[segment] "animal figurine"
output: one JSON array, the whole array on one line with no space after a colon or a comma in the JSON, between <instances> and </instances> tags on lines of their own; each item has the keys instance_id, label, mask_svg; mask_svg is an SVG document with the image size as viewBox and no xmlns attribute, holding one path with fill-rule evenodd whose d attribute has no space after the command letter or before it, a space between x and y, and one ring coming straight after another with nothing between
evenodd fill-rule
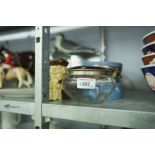
<instances>
[{"instance_id":1,"label":"animal figurine","mask_svg":"<svg viewBox=\"0 0 155 155\"><path fill-rule=\"evenodd\" d=\"M3 46L0 46L0 64L3 63L3 67L7 69L11 67L20 66L24 68L29 71L32 76L35 74L35 55L34 51L27 51L15 52L11 51Z\"/></svg>"},{"instance_id":2,"label":"animal figurine","mask_svg":"<svg viewBox=\"0 0 155 155\"><path fill-rule=\"evenodd\" d=\"M56 52L58 51L62 53L67 55L78 54L87 54L91 55L89 54L94 55L96 53L97 55L97 51L95 49L88 47L83 46L79 44L77 44L77 43L70 40L67 40L63 34L59 33L60 34L56 34L55 37L54 51Z\"/></svg>"},{"instance_id":3,"label":"animal figurine","mask_svg":"<svg viewBox=\"0 0 155 155\"><path fill-rule=\"evenodd\" d=\"M21 66L30 72L30 73L33 77L35 73L35 53L32 51L20 51L22 52L17 52L13 53L14 59L16 63L16 66Z\"/></svg>"},{"instance_id":4,"label":"animal figurine","mask_svg":"<svg viewBox=\"0 0 155 155\"><path fill-rule=\"evenodd\" d=\"M9 69L8 70L6 74L5 73L3 69L2 65L0 65L0 88L4 87L3 86L3 82L4 80L8 80L17 79L18 81L18 88L21 88L24 84L26 87L30 87L32 84L32 79L31 75L27 70L22 67L13 67Z\"/></svg>"}]
</instances>

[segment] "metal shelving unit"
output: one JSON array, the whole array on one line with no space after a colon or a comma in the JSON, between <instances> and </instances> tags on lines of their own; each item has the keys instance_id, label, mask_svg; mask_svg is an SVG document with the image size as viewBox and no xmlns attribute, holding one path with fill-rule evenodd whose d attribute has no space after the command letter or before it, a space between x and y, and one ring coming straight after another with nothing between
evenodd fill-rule
<instances>
[{"instance_id":1,"label":"metal shelving unit","mask_svg":"<svg viewBox=\"0 0 155 155\"><path fill-rule=\"evenodd\" d=\"M120 100L111 101L107 101L101 105L82 105L78 106L70 101L48 102L44 102L41 107L42 107L42 117L58 118L71 120L91 123L108 125L125 127L130 128L155 128L155 106L154 102L155 98L153 92L152 94L147 92L141 91L134 91L130 92L126 91L125 94L124 99ZM104 49L104 47L101 43L101 49ZM103 37L101 37L102 42L103 41ZM44 39L42 43L44 44Z\"/></svg>"},{"instance_id":2,"label":"metal shelving unit","mask_svg":"<svg viewBox=\"0 0 155 155\"><path fill-rule=\"evenodd\" d=\"M35 80L37 84L36 83L35 90L35 98L22 98L8 97L10 98L5 97L1 97L0 100L0 111L3 112L8 112L22 114L30 115L34 115L35 121L35 127L38 128L42 128L42 102L44 101L48 101L48 82L44 81L48 81L49 61L48 63L49 53L49 49L50 33L54 34L59 32L62 31L69 31L84 28L86 27L77 27L71 26L69 27L38 27L37 26L35 30L25 30L17 32L13 31L4 33L2 33L0 37L0 41L14 40L18 39L22 39L30 37L34 38L35 36L36 44L35 48L36 52L36 65L35 63L36 69L36 75L36 79ZM43 74L44 71L47 74ZM44 53L41 52L44 51Z\"/></svg>"},{"instance_id":3,"label":"metal shelving unit","mask_svg":"<svg viewBox=\"0 0 155 155\"><path fill-rule=\"evenodd\" d=\"M35 116L35 128L39 129L43 127L43 118L57 118L84 122L107 125L118 126L129 128L155 128L155 103L154 105L155 98L154 94L149 92L141 91L125 91L124 98L120 100L110 101L106 101L102 104L98 105L89 104L76 105L76 103L69 101L62 101L48 102L48 87L49 61L48 56L49 58L49 53L50 27L36 27L35 44L35 50L36 60L35 64L36 68L35 67L36 72L35 81L36 85L35 86L35 99L21 98L23 99L9 98L1 98L0 101L1 102L0 107L0 111L10 112L22 114L33 115ZM58 27L53 29L52 33L56 33L64 31L75 30L83 27L75 27L77 28L69 27ZM102 44L102 49L104 49L103 46Z\"/></svg>"},{"instance_id":4,"label":"metal shelving unit","mask_svg":"<svg viewBox=\"0 0 155 155\"><path fill-rule=\"evenodd\" d=\"M102 104L98 105L90 105L86 104L77 106L76 103L72 103L69 101L65 101L50 103L44 103L43 105L43 109L42 113L44 117L58 118L70 120L77 121L92 123L106 125L117 126L129 128L155 128L155 106L154 102L155 98L154 94L148 93L150 92L138 91L125 91L124 98L119 100L111 101L106 101Z\"/></svg>"},{"instance_id":5,"label":"metal shelving unit","mask_svg":"<svg viewBox=\"0 0 155 155\"><path fill-rule=\"evenodd\" d=\"M35 108L34 99L32 98L1 98L0 105L0 111L7 112L22 114L30 115L34 115L34 106Z\"/></svg>"}]
</instances>

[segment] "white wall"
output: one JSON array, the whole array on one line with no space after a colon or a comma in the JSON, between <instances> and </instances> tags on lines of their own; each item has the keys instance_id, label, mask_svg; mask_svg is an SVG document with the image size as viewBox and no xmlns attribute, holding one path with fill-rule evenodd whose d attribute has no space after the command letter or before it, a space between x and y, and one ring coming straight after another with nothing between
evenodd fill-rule
<instances>
[{"instance_id":1,"label":"white wall","mask_svg":"<svg viewBox=\"0 0 155 155\"><path fill-rule=\"evenodd\" d=\"M17 40L8 41L6 45L7 45L7 48L14 52L26 51L33 50L34 52L35 48L35 42L34 38L29 38L25 39L21 39ZM4 42L1 43L1 44L2 45Z\"/></svg>"},{"instance_id":2,"label":"white wall","mask_svg":"<svg viewBox=\"0 0 155 155\"><path fill-rule=\"evenodd\" d=\"M143 46L142 39L143 36L152 31L155 30L155 27L143 26L121 26L123 27L117 26L109 26L105 27L105 40L106 48L105 53L106 51L107 60L112 61L119 62L123 63L123 73L122 71L123 78L123 82L124 86L130 89L137 89L150 91L146 83L142 73L141 68L143 65L141 58L143 54L141 50ZM79 43L82 45L94 48L98 49L99 50L100 41L99 43L99 29L96 27L91 27L83 29L64 33L67 39L70 39Z\"/></svg>"},{"instance_id":3,"label":"white wall","mask_svg":"<svg viewBox=\"0 0 155 155\"><path fill-rule=\"evenodd\" d=\"M16 52L25 51L31 50L35 51L35 42L34 38L29 38L25 39L21 39L19 40L8 41L8 48L12 51Z\"/></svg>"},{"instance_id":4,"label":"white wall","mask_svg":"<svg viewBox=\"0 0 155 155\"><path fill-rule=\"evenodd\" d=\"M122 26L124 27L106 27L105 32L105 38L106 38L105 42L107 47L106 46L106 51L108 60L122 62L123 64L123 80L125 81L125 85L126 85L130 88L146 90L149 90L147 85L144 79L143 75L141 71L141 67L143 64L141 58L143 55L141 48L143 47L142 38L144 35L154 30L155 30L155 27L147 27L141 26L135 27L137 26L130 27L126 27Z\"/></svg>"}]
</instances>

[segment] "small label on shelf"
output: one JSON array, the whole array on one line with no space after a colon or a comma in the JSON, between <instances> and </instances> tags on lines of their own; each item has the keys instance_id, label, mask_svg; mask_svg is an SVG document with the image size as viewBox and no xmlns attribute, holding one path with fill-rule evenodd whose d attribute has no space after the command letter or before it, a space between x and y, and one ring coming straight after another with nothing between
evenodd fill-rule
<instances>
[{"instance_id":1,"label":"small label on shelf","mask_svg":"<svg viewBox=\"0 0 155 155\"><path fill-rule=\"evenodd\" d=\"M80 89L95 89L96 84L96 80L95 79L87 78L77 78L77 88Z\"/></svg>"}]
</instances>

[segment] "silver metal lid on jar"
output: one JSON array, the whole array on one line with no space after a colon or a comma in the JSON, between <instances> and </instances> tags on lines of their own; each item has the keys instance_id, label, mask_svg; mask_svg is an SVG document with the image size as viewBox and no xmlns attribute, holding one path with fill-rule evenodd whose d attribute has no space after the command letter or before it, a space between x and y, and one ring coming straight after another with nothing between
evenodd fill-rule
<instances>
[{"instance_id":1,"label":"silver metal lid on jar","mask_svg":"<svg viewBox=\"0 0 155 155\"><path fill-rule=\"evenodd\" d=\"M69 74L73 76L76 75L95 75L93 76L101 75L112 76L114 71L113 69L107 66L101 67L93 67L95 66L90 67L89 65L89 67L83 66L77 66L79 67L74 67L69 69Z\"/></svg>"},{"instance_id":2,"label":"silver metal lid on jar","mask_svg":"<svg viewBox=\"0 0 155 155\"><path fill-rule=\"evenodd\" d=\"M89 77L89 75L92 76L100 76L98 75L102 76L100 75L110 76L117 80L120 80L121 76L121 72L118 68L114 68L107 66L101 66L103 67L95 66L79 66L71 68L69 70L69 75L72 76L88 75Z\"/></svg>"}]
</instances>

